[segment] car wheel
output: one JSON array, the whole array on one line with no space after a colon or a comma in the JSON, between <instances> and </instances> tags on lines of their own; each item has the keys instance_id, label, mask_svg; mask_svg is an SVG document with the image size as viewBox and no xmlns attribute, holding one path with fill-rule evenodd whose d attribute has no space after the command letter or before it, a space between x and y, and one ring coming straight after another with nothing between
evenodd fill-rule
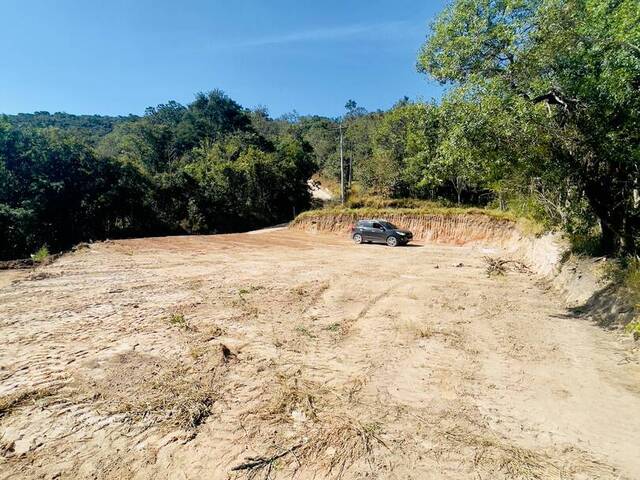
<instances>
[{"instance_id":1,"label":"car wheel","mask_svg":"<svg viewBox=\"0 0 640 480\"><path fill-rule=\"evenodd\" d=\"M386 241L387 245L391 247L395 247L398 245L398 241L396 237L392 236L388 236Z\"/></svg>"},{"instance_id":2,"label":"car wheel","mask_svg":"<svg viewBox=\"0 0 640 480\"><path fill-rule=\"evenodd\" d=\"M353 239L356 244L361 244L362 242L362 235L357 233L353 235Z\"/></svg>"}]
</instances>

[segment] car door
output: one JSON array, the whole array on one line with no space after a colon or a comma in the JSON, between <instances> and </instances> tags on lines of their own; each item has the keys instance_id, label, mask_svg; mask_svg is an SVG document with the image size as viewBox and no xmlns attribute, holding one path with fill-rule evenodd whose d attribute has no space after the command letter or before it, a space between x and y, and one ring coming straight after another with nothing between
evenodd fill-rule
<instances>
[{"instance_id":1,"label":"car door","mask_svg":"<svg viewBox=\"0 0 640 480\"><path fill-rule=\"evenodd\" d=\"M378 222L374 222L372 223L371 234L371 240L377 242L385 242L386 240L386 236L384 227L379 223Z\"/></svg>"},{"instance_id":2,"label":"car door","mask_svg":"<svg viewBox=\"0 0 640 480\"><path fill-rule=\"evenodd\" d=\"M371 222L363 221L360 225L360 231L362 235L363 240L368 241L372 241L372 235Z\"/></svg>"}]
</instances>

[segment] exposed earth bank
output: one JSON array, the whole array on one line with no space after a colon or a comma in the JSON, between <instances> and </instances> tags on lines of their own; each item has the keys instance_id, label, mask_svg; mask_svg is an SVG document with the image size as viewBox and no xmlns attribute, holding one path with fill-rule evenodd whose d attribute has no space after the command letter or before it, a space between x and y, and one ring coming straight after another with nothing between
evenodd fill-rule
<instances>
[{"instance_id":1,"label":"exposed earth bank","mask_svg":"<svg viewBox=\"0 0 640 480\"><path fill-rule=\"evenodd\" d=\"M593 479L635 479L640 475L640 361L633 345L567 308L564 298L535 275L512 270L499 277L487 277L484 256L501 257L515 252L508 243L479 241L464 245L426 243L404 248L352 244L346 236L281 229L254 234L138 239L95 244L30 272L0 271L0 478L290 478L294 478Z\"/></svg>"},{"instance_id":2,"label":"exposed earth bank","mask_svg":"<svg viewBox=\"0 0 640 480\"><path fill-rule=\"evenodd\" d=\"M468 213L413 213L409 210L399 213L389 210L379 212L384 218L401 228L411 230L416 241L453 245L481 245L497 247L507 258L520 260L536 275L562 295L567 307L577 309L602 326L620 327L633 319L635 314L633 306L605 277L605 259L578 257L570 255L568 242L558 233L532 234L530 224L469 208ZM351 228L364 215L356 213L325 214L312 211L299 216L291 225L292 229L315 233L330 233L348 236ZM371 218L371 212L363 217Z\"/></svg>"}]
</instances>

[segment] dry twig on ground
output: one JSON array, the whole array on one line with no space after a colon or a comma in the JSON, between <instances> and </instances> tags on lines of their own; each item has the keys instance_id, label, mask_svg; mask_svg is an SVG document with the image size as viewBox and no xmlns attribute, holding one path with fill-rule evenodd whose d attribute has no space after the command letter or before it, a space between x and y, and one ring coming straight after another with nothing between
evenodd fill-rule
<instances>
[{"instance_id":1,"label":"dry twig on ground","mask_svg":"<svg viewBox=\"0 0 640 480\"><path fill-rule=\"evenodd\" d=\"M271 470L275 461L288 455L293 453L297 449L301 448L303 444L299 443L284 451L269 457L247 457L246 462L232 468L231 471L238 471L245 470L250 471L251 479L260 471L265 468L266 468L265 478L269 478Z\"/></svg>"},{"instance_id":2,"label":"dry twig on ground","mask_svg":"<svg viewBox=\"0 0 640 480\"><path fill-rule=\"evenodd\" d=\"M511 270L521 273L531 273L529 267L525 264L519 261L500 258L498 257L494 258L494 257L485 256L481 259L487 264L486 271L488 276L500 276Z\"/></svg>"}]
</instances>

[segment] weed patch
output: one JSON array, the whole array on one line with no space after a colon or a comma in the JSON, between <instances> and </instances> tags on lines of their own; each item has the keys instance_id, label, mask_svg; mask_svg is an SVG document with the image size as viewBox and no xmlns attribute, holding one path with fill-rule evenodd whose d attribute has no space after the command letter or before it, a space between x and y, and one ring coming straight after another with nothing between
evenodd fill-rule
<instances>
[{"instance_id":1,"label":"weed patch","mask_svg":"<svg viewBox=\"0 0 640 480\"><path fill-rule=\"evenodd\" d=\"M387 446L382 438L383 428L381 423L353 417L348 413L352 409L353 397L359 389L342 394L334 392L325 386L303 378L300 371L292 375L279 375L269 386L270 396L258 409L245 418L247 426L251 423L250 417L253 416L274 426L288 425L294 427L295 434L271 440L272 447L264 456L247 458L245 462L233 468L233 471L247 470L249 478L267 475L275 468L289 468L295 472L304 465L314 465L315 473L322 472L322 478L341 478L346 470L361 460L371 461L375 456L377 448ZM257 435L261 430L257 429L252 434Z\"/></svg>"},{"instance_id":2,"label":"weed patch","mask_svg":"<svg viewBox=\"0 0 640 480\"><path fill-rule=\"evenodd\" d=\"M219 391L219 377L222 371L202 351L197 356L200 361L192 367L185 366L183 362L172 363L161 361L154 357L133 353L118 355L105 369L105 376L97 380L82 378L76 384L80 391L90 393L89 401L96 402L110 414L123 414L128 420L137 422L144 421L151 425L167 425L187 429L196 428L203 423L210 414Z\"/></svg>"},{"instance_id":3,"label":"weed patch","mask_svg":"<svg viewBox=\"0 0 640 480\"><path fill-rule=\"evenodd\" d=\"M173 326L183 329L187 330L189 327L186 319L184 315L180 313L174 313L169 316L168 322Z\"/></svg>"},{"instance_id":4,"label":"weed patch","mask_svg":"<svg viewBox=\"0 0 640 480\"><path fill-rule=\"evenodd\" d=\"M306 327L302 325L299 325L295 327L295 331L299 334L305 336L309 338L316 338L316 336Z\"/></svg>"},{"instance_id":5,"label":"weed patch","mask_svg":"<svg viewBox=\"0 0 640 480\"><path fill-rule=\"evenodd\" d=\"M35 253L31 255L31 259L36 263L41 263L43 262L49 257L50 253L48 247L44 245L39 249L35 252Z\"/></svg>"}]
</instances>

